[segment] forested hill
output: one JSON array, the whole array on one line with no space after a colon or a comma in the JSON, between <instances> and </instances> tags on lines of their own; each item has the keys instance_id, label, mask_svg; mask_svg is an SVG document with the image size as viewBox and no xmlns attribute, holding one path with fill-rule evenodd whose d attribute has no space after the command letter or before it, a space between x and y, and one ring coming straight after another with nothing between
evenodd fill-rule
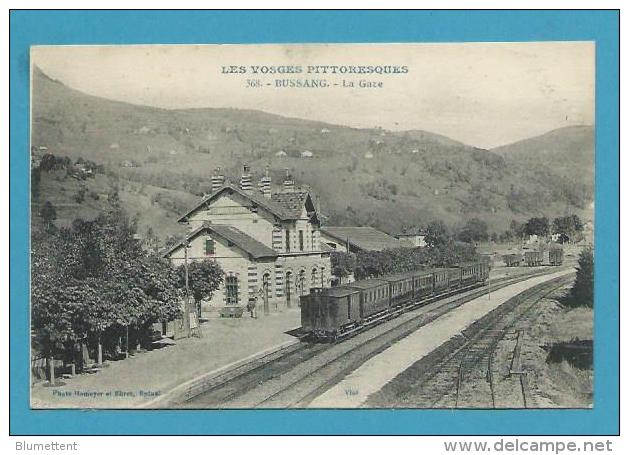
<instances>
[{"instance_id":1,"label":"forested hill","mask_svg":"<svg viewBox=\"0 0 629 455\"><path fill-rule=\"evenodd\" d=\"M587 183L591 188L593 184L594 170L594 127L586 125L563 127L536 137L527 139L493 149L492 151L504 157L508 163L516 163L538 168L548 164L556 174L579 183Z\"/></svg>"},{"instance_id":2,"label":"forested hill","mask_svg":"<svg viewBox=\"0 0 629 455\"><path fill-rule=\"evenodd\" d=\"M512 220L544 215L552 217L569 212L583 216L592 199L592 185L567 175L560 161L543 159L524 162L501 150L491 151L471 147L443 136L423 131L392 132L380 128L360 129L284 117L258 111L231 109L196 109L170 110L129 104L90 96L70 88L35 69L33 77L32 116L33 120L32 145L46 147L51 153L75 159L81 157L104 165L108 174L142 185L170 190L167 197L183 200L169 202L169 207L187 206L191 194L200 195L209 190L209 179L213 169L220 165L235 181L244 162L250 164L258 178L269 167L275 184L281 182L286 168L290 169L297 183L310 186L318 198L327 224L371 225L391 233L434 220L442 220L451 226L460 226L469 218L479 218L487 221L490 231L504 230Z\"/></svg>"}]
</instances>

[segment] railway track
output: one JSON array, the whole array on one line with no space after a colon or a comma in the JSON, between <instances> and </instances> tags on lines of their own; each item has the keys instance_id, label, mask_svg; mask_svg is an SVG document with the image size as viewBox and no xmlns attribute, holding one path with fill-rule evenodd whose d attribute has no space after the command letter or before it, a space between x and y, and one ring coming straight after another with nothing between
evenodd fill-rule
<instances>
[{"instance_id":1,"label":"railway track","mask_svg":"<svg viewBox=\"0 0 629 455\"><path fill-rule=\"evenodd\" d=\"M393 407L436 408L497 408L497 403L495 370L492 361L497 344L509 333L513 331L514 325L536 306L539 301L554 291L570 282L573 278L572 274L533 287L512 298L469 327L450 349L440 354L441 358L427 358L424 365L413 366L417 373L414 385L404 392L399 394L396 402L388 404ZM524 388L520 388L520 381L512 383L517 390L516 394L521 394L524 408L527 400ZM367 406L380 406L383 398L375 397L366 401Z\"/></svg>"},{"instance_id":2,"label":"railway track","mask_svg":"<svg viewBox=\"0 0 629 455\"><path fill-rule=\"evenodd\" d=\"M375 326L367 331L356 333L350 338L335 344L322 344L300 343L280 356L251 362L206 383L198 385L185 394L184 401L173 406L180 408L220 409L229 408L250 408L254 407L285 408L305 406L317 396L367 360L416 330L455 308L486 293L487 286L466 293L423 305L420 309L401 314L395 319ZM507 277L495 281L491 287L492 291L548 272L543 271L516 277Z\"/></svg>"}]
</instances>

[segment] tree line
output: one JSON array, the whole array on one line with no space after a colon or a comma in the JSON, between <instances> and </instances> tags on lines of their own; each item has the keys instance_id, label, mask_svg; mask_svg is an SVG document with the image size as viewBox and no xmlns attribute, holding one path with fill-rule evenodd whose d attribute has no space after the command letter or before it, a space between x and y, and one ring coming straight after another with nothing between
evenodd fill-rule
<instances>
[{"instance_id":1,"label":"tree line","mask_svg":"<svg viewBox=\"0 0 629 455\"><path fill-rule=\"evenodd\" d=\"M536 235L540 237L546 237L552 234L558 235L558 239L561 243L580 240L585 225L577 215L569 215L555 218L551 221L548 217L534 217L530 218L524 222L512 221L508 229L500 233L496 232L490 233L486 222L476 218L469 219L465 224L456 234L456 238L461 241L469 243L471 242L496 241L507 242L522 239L531 235Z\"/></svg>"},{"instance_id":2,"label":"tree line","mask_svg":"<svg viewBox=\"0 0 629 455\"><path fill-rule=\"evenodd\" d=\"M388 249L381 251L362 251L355 253L334 252L331 254L332 272L335 276L343 278L353 274L356 280L365 278L374 277L435 267L449 267L462 262L478 260L479 256L474 245L458 241L443 223L435 222L428 225L426 237L427 248L402 248Z\"/></svg>"},{"instance_id":3,"label":"tree line","mask_svg":"<svg viewBox=\"0 0 629 455\"><path fill-rule=\"evenodd\" d=\"M31 301L33 345L46 359L50 380L54 382L54 358L62 358L65 362L84 367L86 357L96 358L96 364L102 364L105 357L116 358L132 349L150 347L154 323L172 321L182 316L182 300L185 294L185 267L174 268L161 256L145 249L137 236L137 220L132 219L121 209L115 189L109 196L110 209L92 221L75 220L71 227L58 230L50 223L43 232L33 232L31 256ZM220 284L223 274L219 266L212 263L192 265L189 280L190 297L199 303L201 299L210 297Z\"/></svg>"}]
</instances>

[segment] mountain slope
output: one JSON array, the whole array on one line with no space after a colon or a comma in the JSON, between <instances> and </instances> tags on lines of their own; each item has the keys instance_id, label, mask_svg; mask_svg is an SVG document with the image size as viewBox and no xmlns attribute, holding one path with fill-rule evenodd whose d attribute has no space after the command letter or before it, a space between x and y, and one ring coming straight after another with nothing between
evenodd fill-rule
<instances>
[{"instance_id":1,"label":"mountain slope","mask_svg":"<svg viewBox=\"0 0 629 455\"><path fill-rule=\"evenodd\" d=\"M257 180L268 166L274 183L280 184L288 168L298 183L310 186L316 194L328 224L369 225L392 232L440 219L455 227L474 217L484 219L493 231L505 229L512 220L545 214L551 217L568 212L580 214L591 200L591 186L560 176L549 166L531 166L490 151L474 148L442 136L423 131L392 132L377 128L360 129L284 117L257 111L230 109L200 109L168 110L113 101L87 95L67 87L35 69L33 76L33 146L46 146L53 154L85 158L104 164L108 174L130 181L187 194L201 195L209 190L209 178L214 168L219 166L236 182L244 162L250 164ZM303 152L311 152L312 158L301 157Z\"/></svg>"},{"instance_id":2,"label":"mountain slope","mask_svg":"<svg viewBox=\"0 0 629 455\"><path fill-rule=\"evenodd\" d=\"M583 181L592 182L594 167L594 130L592 126L583 125L581 126L570 126L554 130L542 135L492 149L492 151L504 157L508 161L536 167L543 166L550 166L555 173L567 178L577 178Z\"/></svg>"}]
</instances>

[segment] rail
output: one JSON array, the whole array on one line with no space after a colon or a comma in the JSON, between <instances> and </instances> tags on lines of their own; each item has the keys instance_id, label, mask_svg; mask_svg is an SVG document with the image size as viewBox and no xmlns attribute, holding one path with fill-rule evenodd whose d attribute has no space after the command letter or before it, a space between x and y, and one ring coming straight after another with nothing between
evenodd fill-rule
<instances>
[{"instance_id":1,"label":"rail","mask_svg":"<svg viewBox=\"0 0 629 455\"><path fill-rule=\"evenodd\" d=\"M163 397L159 402L174 405L190 401L197 396L222 387L229 382L247 375L259 369L266 368L273 363L282 363L282 359L292 354L312 346L310 343L300 343L298 339L286 346L269 350L261 354L254 355L231 364L180 385L168 393L167 397ZM515 277L505 277L492 284L492 291L533 277L543 275L548 272L538 272L540 273L527 274ZM457 306L486 293L486 288L482 288L442 305L448 307L446 312ZM414 309L443 298L444 294L428 302L417 302L412 305ZM152 402L143 407L150 407L157 402ZM412 321L405 321L402 325ZM388 314L388 319L393 318ZM459 293L463 290L459 289Z\"/></svg>"}]
</instances>

